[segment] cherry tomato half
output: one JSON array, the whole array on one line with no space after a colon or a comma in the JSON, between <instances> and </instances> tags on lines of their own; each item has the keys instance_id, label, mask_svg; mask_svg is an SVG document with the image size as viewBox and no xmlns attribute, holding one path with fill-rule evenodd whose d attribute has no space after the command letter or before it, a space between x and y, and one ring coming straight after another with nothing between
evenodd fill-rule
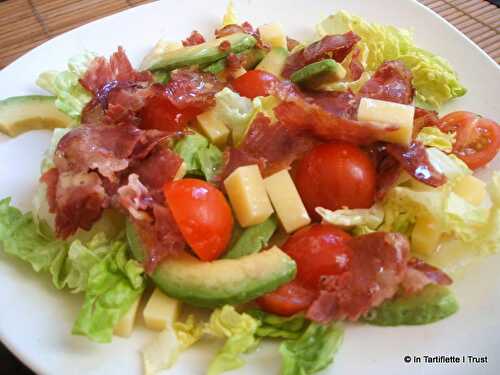
<instances>
[{"instance_id":1,"label":"cherry tomato half","mask_svg":"<svg viewBox=\"0 0 500 375\"><path fill-rule=\"evenodd\" d=\"M294 314L307 309L317 296L317 292L309 289L301 285L297 281L293 281L279 287L278 289L259 298L257 300L258 305L264 310L271 313L284 316L290 316Z\"/></svg>"},{"instance_id":2,"label":"cherry tomato half","mask_svg":"<svg viewBox=\"0 0 500 375\"><path fill-rule=\"evenodd\" d=\"M439 128L445 132L456 132L456 139L453 148L453 153L463 160L471 169L476 169L485 165L495 157L500 147L500 128L498 124L491 120L481 117L474 113L463 111L457 111L444 116L440 121Z\"/></svg>"},{"instance_id":3,"label":"cherry tomato half","mask_svg":"<svg viewBox=\"0 0 500 375\"><path fill-rule=\"evenodd\" d=\"M310 288L317 289L320 287L320 278L323 276L340 274L349 268L351 256L351 249L346 244L351 237L348 233L330 224L313 224L303 228L291 235L282 247L283 251L295 260L297 267L297 274L296 279L305 286Z\"/></svg>"},{"instance_id":4,"label":"cherry tomato half","mask_svg":"<svg viewBox=\"0 0 500 375\"><path fill-rule=\"evenodd\" d=\"M320 206L332 210L336 210L344 207L351 208L367 208L373 205L376 186L376 173L373 163L365 153L357 146L345 143L332 143L317 146L307 154L299 163L295 175L295 182L301 197L311 217L319 220L319 215L315 212L315 208Z\"/></svg>"},{"instance_id":5,"label":"cherry tomato half","mask_svg":"<svg viewBox=\"0 0 500 375\"><path fill-rule=\"evenodd\" d=\"M252 99L259 96L266 96L272 94L274 87L280 81L277 77L270 73L259 70L250 70L236 79L231 83L234 90L241 95Z\"/></svg>"},{"instance_id":6,"label":"cherry tomato half","mask_svg":"<svg viewBox=\"0 0 500 375\"><path fill-rule=\"evenodd\" d=\"M281 248L294 259L297 265L297 275L295 280L283 285L276 290L257 299L257 303L266 311L279 315L288 316L307 309L318 295L320 287L320 280L322 276L337 275L347 271L350 266L350 262L352 255L352 249L345 243L352 237L344 231L330 224L313 224L294 233Z\"/></svg>"},{"instance_id":7,"label":"cherry tomato half","mask_svg":"<svg viewBox=\"0 0 500 375\"><path fill-rule=\"evenodd\" d=\"M219 257L226 247L231 237L233 225L233 219L230 207L223 193L207 182L195 179L183 179L165 184L164 194L168 204L184 238L199 258L205 261L210 261Z\"/></svg>"},{"instance_id":8,"label":"cherry tomato half","mask_svg":"<svg viewBox=\"0 0 500 375\"><path fill-rule=\"evenodd\" d=\"M182 130L187 124L191 120L201 113L200 109L187 107L181 110L174 106L165 93L159 91L158 93L148 98L144 107L141 111L140 116L142 119L141 127L145 129L156 129L171 132Z\"/></svg>"}]
</instances>

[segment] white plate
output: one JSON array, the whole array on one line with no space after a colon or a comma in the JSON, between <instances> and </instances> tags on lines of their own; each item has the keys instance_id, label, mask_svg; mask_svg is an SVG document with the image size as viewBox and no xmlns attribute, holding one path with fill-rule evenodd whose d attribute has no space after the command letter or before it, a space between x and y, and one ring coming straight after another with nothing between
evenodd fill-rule
<instances>
[{"instance_id":1,"label":"white plate","mask_svg":"<svg viewBox=\"0 0 500 375\"><path fill-rule=\"evenodd\" d=\"M500 288L497 281L500 259L497 255L469 270L464 279L456 282L455 288L463 306L457 314L439 323L420 327L382 328L359 325L349 326L335 364L325 372L333 374L394 374L398 373L415 374L500 374ZM39 373L58 374L138 374L142 373L139 350L152 335L140 326L129 340L117 338L109 345L100 345L69 334L82 298L54 290L47 278L31 271L28 266L0 253L0 339L29 366ZM241 20L248 20L255 25L279 20L292 37L302 39L312 35L313 27L323 17L342 8L374 21L413 29L419 45L447 58L456 69L469 93L443 110L467 109L500 121L500 71L496 63L444 20L416 2L386 0L370 1L326 0L322 1L298 0L291 2L272 0L261 1L243 0L235 2ZM0 98L37 92L34 82L40 72L50 69L63 69L68 58L86 49L108 55L121 44L136 64L161 36L174 40L184 39L195 28L209 36L219 23L224 12L227 0L191 1L162 1L136 8L92 23L58 37L33 50L0 72ZM0 137L0 197L12 196L16 205L28 210L38 175L38 165L49 138L47 132L33 132L12 140ZM169 374L203 374L215 348L208 344L187 350ZM277 374L280 366L280 356L273 345L268 345L248 358L248 365L237 372L243 374ZM431 355L488 356L488 364L404 364L405 355L416 356ZM500 167L499 158L490 169Z\"/></svg>"}]
</instances>

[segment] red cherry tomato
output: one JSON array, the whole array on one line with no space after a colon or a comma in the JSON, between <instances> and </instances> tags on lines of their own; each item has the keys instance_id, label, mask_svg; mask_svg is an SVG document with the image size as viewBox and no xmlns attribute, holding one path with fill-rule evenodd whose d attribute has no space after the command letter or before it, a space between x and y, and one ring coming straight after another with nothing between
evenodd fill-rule
<instances>
[{"instance_id":1,"label":"red cherry tomato","mask_svg":"<svg viewBox=\"0 0 500 375\"><path fill-rule=\"evenodd\" d=\"M252 99L259 96L266 96L272 94L274 87L280 80L272 74L258 70L250 70L236 79L231 83L234 90L241 95Z\"/></svg>"},{"instance_id":2,"label":"red cherry tomato","mask_svg":"<svg viewBox=\"0 0 500 375\"><path fill-rule=\"evenodd\" d=\"M155 129L174 132L184 129L188 122L202 112L196 108L190 108L188 107L181 110L174 106L164 92L158 92L157 94L147 99L146 103L140 114L142 120L141 127L145 129Z\"/></svg>"},{"instance_id":3,"label":"red cherry tomato","mask_svg":"<svg viewBox=\"0 0 500 375\"><path fill-rule=\"evenodd\" d=\"M279 287L278 289L257 299L257 302L260 307L266 311L275 314L285 316L290 316L294 314L307 309L316 297L317 293L313 290L306 288L295 281L293 281Z\"/></svg>"},{"instance_id":4,"label":"red cherry tomato","mask_svg":"<svg viewBox=\"0 0 500 375\"><path fill-rule=\"evenodd\" d=\"M440 121L439 128L445 132L456 132L456 139L453 148L453 153L463 160L471 169L476 169L485 165L495 157L500 147L500 128L498 124L491 120L481 117L474 113L463 111L457 111L444 116Z\"/></svg>"},{"instance_id":5,"label":"red cherry tomato","mask_svg":"<svg viewBox=\"0 0 500 375\"><path fill-rule=\"evenodd\" d=\"M283 251L295 260L297 267L297 273L296 280L300 282L305 286L310 288L317 289L320 287L320 280L322 276L332 275L336 275L345 271L349 268L351 256L351 249L345 244L351 237L348 233L330 224L313 224L294 233L285 243L282 247Z\"/></svg>"},{"instance_id":6,"label":"red cherry tomato","mask_svg":"<svg viewBox=\"0 0 500 375\"><path fill-rule=\"evenodd\" d=\"M184 179L168 183L164 186L164 194L168 204L184 238L199 258L205 261L210 261L219 257L226 247L231 237L233 225L233 219L230 207L222 193L212 185L204 181L195 179Z\"/></svg>"},{"instance_id":7,"label":"red cherry tomato","mask_svg":"<svg viewBox=\"0 0 500 375\"><path fill-rule=\"evenodd\" d=\"M357 146L345 143L332 143L317 146L312 150L300 161L295 174L295 181L299 192L310 215L315 219L319 219L319 215L315 212L315 208L319 206L333 210L344 208L367 208L373 205L376 185L376 173L373 163L365 153Z\"/></svg>"}]
</instances>

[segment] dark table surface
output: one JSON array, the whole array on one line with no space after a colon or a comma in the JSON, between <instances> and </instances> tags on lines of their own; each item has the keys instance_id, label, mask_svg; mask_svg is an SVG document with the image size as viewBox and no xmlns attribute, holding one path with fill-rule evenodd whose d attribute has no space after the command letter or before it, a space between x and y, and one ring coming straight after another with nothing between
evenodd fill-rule
<instances>
[{"instance_id":1,"label":"dark table surface","mask_svg":"<svg viewBox=\"0 0 500 375\"><path fill-rule=\"evenodd\" d=\"M34 373L25 366L12 354L8 351L2 343L0 343L0 374L11 375L33 375Z\"/></svg>"}]
</instances>

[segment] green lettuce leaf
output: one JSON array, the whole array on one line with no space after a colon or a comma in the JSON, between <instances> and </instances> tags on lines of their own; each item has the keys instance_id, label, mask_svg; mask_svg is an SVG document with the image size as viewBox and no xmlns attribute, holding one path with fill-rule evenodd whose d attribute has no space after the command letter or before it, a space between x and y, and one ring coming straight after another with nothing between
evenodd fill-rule
<instances>
[{"instance_id":1,"label":"green lettuce leaf","mask_svg":"<svg viewBox=\"0 0 500 375\"><path fill-rule=\"evenodd\" d=\"M434 147L426 148L428 159L435 169L444 174L449 179L453 180L458 177L472 174L472 172L464 162L453 154L446 154L440 150Z\"/></svg>"},{"instance_id":2,"label":"green lettuce leaf","mask_svg":"<svg viewBox=\"0 0 500 375\"><path fill-rule=\"evenodd\" d=\"M56 96L55 104L58 109L76 119L79 119L84 106L90 101L92 97L90 93L79 83L79 79L85 74L90 64L96 57L93 53L87 52L83 54L72 58L68 61L68 69L62 72L52 71L48 71L40 74L37 81L37 85Z\"/></svg>"},{"instance_id":3,"label":"green lettuce leaf","mask_svg":"<svg viewBox=\"0 0 500 375\"><path fill-rule=\"evenodd\" d=\"M261 337L279 338L288 339L298 339L303 334L309 323L303 314L296 314L289 317L283 317L268 313L258 309L248 310L247 313L260 322L259 326L256 331L256 336Z\"/></svg>"},{"instance_id":4,"label":"green lettuce leaf","mask_svg":"<svg viewBox=\"0 0 500 375\"><path fill-rule=\"evenodd\" d=\"M54 261L63 254L65 256L67 249L67 244L63 241L55 239L48 225L43 225L41 232L38 226L35 222L31 213L24 213L10 204L11 198L0 199L0 244L2 244L4 252L29 263L36 272L49 272Z\"/></svg>"},{"instance_id":5,"label":"green lettuce leaf","mask_svg":"<svg viewBox=\"0 0 500 375\"><path fill-rule=\"evenodd\" d=\"M422 106L437 108L451 99L465 95L466 89L460 84L457 74L446 60L432 53L417 47L414 42L412 34L407 30L368 22L360 17L354 16L344 11L341 11L328 17L317 26L317 31L320 37L329 34L342 34L350 30L352 30L363 39L358 44L363 50L368 52L366 59L366 67L369 72L375 71L384 61L400 59L412 72L413 76L413 84L416 89L417 103Z\"/></svg>"},{"instance_id":6,"label":"green lettuce leaf","mask_svg":"<svg viewBox=\"0 0 500 375\"><path fill-rule=\"evenodd\" d=\"M486 256L492 255L500 252L500 172L495 172L488 186L488 189L492 205L486 224L476 229L472 236L468 236L467 227L463 232L462 236L456 236L445 240L440 244L439 251L433 253L424 258L427 262L443 270L449 274L456 277L460 276L465 267L473 263Z\"/></svg>"},{"instance_id":7,"label":"green lettuce leaf","mask_svg":"<svg viewBox=\"0 0 500 375\"><path fill-rule=\"evenodd\" d=\"M145 285L143 274L143 267L137 261L127 258L128 247L125 241L113 241L107 250L105 257L91 267L86 287L84 303L73 327L72 334L83 335L94 341L103 343L112 341L113 327L124 316L131 306L143 292Z\"/></svg>"},{"instance_id":8,"label":"green lettuce leaf","mask_svg":"<svg viewBox=\"0 0 500 375\"><path fill-rule=\"evenodd\" d=\"M219 118L230 128L234 145L238 145L242 140L250 123L256 112L256 109L253 103L249 98L243 97L226 87L215 95L216 101L215 111L216 111Z\"/></svg>"},{"instance_id":9,"label":"green lettuce leaf","mask_svg":"<svg viewBox=\"0 0 500 375\"><path fill-rule=\"evenodd\" d=\"M176 143L174 149L182 158L186 166L186 174L204 176L207 181L211 181L216 175L223 162L222 152L214 145L210 143L207 139L198 133L194 133L185 137Z\"/></svg>"},{"instance_id":10,"label":"green lettuce leaf","mask_svg":"<svg viewBox=\"0 0 500 375\"><path fill-rule=\"evenodd\" d=\"M307 375L315 373L325 368L333 362L334 356L338 350L343 340L343 327L339 324L322 325L312 322L299 339L284 341L280 346L280 350L283 360L283 364L282 375Z\"/></svg>"},{"instance_id":11,"label":"green lettuce leaf","mask_svg":"<svg viewBox=\"0 0 500 375\"><path fill-rule=\"evenodd\" d=\"M340 227L346 228L361 227L371 229L375 229L380 226L384 218L384 213L383 208L377 204L368 209L341 209L333 211L320 207L316 207L316 212L321 216L323 221Z\"/></svg>"},{"instance_id":12,"label":"green lettuce leaf","mask_svg":"<svg viewBox=\"0 0 500 375\"><path fill-rule=\"evenodd\" d=\"M235 259L260 251L266 246L277 228L278 223L276 218L273 214L265 221L263 223L252 226L245 229L235 238L233 243L229 248L228 252L224 256L224 258Z\"/></svg>"},{"instance_id":13,"label":"green lettuce leaf","mask_svg":"<svg viewBox=\"0 0 500 375\"><path fill-rule=\"evenodd\" d=\"M424 127L418 134L416 140L419 141L428 147L434 147L448 153L452 152L453 145L455 141L455 133L445 133L436 127Z\"/></svg>"},{"instance_id":14,"label":"green lettuce leaf","mask_svg":"<svg viewBox=\"0 0 500 375\"><path fill-rule=\"evenodd\" d=\"M170 368L177 360L181 352L188 348L200 339L203 333L203 324L198 323L195 319L193 315L189 315L185 322L179 321L167 322L167 328L161 332L147 345L143 348L143 362L146 375L153 375L161 370Z\"/></svg>"},{"instance_id":15,"label":"green lettuce leaf","mask_svg":"<svg viewBox=\"0 0 500 375\"><path fill-rule=\"evenodd\" d=\"M244 313L238 313L233 306L227 305L214 311L211 316L209 321L204 329L205 333L221 338L226 338L226 342L212 361L207 371L207 375L216 375L226 371L238 368L244 365L245 361L241 358L241 354L249 352L256 348L259 342L255 337L255 333L259 324L257 320Z\"/></svg>"}]
</instances>

